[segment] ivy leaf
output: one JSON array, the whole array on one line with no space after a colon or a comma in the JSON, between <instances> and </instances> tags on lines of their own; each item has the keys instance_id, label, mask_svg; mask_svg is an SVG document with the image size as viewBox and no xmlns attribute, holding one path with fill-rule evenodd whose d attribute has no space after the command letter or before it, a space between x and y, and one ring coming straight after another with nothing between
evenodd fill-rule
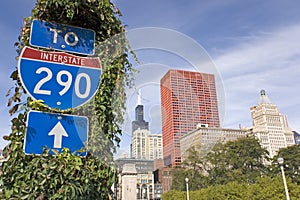
<instances>
[{"instance_id":1,"label":"ivy leaf","mask_svg":"<svg viewBox=\"0 0 300 200\"><path fill-rule=\"evenodd\" d=\"M14 105L9 111L9 114L12 115L18 110L19 104Z\"/></svg>"},{"instance_id":2,"label":"ivy leaf","mask_svg":"<svg viewBox=\"0 0 300 200\"><path fill-rule=\"evenodd\" d=\"M12 80L17 80L18 78L18 71L16 70L13 72L12 73L10 76L10 78L14 79Z\"/></svg>"},{"instance_id":3,"label":"ivy leaf","mask_svg":"<svg viewBox=\"0 0 300 200\"><path fill-rule=\"evenodd\" d=\"M10 137L5 135L4 137L3 135L3 139L9 141L10 139Z\"/></svg>"},{"instance_id":4,"label":"ivy leaf","mask_svg":"<svg viewBox=\"0 0 300 200\"><path fill-rule=\"evenodd\" d=\"M6 96L7 97L10 95L12 88L10 88L7 93Z\"/></svg>"}]
</instances>

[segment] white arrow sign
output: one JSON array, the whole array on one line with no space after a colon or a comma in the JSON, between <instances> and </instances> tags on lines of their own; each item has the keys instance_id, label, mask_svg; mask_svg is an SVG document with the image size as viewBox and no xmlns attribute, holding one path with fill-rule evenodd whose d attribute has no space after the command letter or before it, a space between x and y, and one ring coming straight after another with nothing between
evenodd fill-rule
<instances>
[{"instance_id":1,"label":"white arrow sign","mask_svg":"<svg viewBox=\"0 0 300 200\"><path fill-rule=\"evenodd\" d=\"M68 135L64 128L60 122L58 122L49 133L48 135L50 136L54 135L54 142L53 147L56 148L61 148L62 146L62 138L63 136L68 137Z\"/></svg>"}]
</instances>

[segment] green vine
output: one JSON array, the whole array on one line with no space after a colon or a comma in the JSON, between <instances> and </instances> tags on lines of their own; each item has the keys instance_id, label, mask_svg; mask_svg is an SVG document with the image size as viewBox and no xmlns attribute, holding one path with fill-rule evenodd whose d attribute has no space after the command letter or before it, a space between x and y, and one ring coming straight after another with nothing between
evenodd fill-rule
<instances>
[{"instance_id":1,"label":"green vine","mask_svg":"<svg viewBox=\"0 0 300 200\"><path fill-rule=\"evenodd\" d=\"M96 34L95 38L96 54L100 59L103 70L98 90L94 98L86 104L78 108L65 110L51 109L40 100L34 100L27 96L18 76L17 69L10 75L16 86L10 90L7 96L11 96L8 101L9 113L13 115L11 133L3 138L11 142L4 148L7 161L3 163L3 173L1 177L1 185L3 185L2 198L11 199L108 199L111 193L110 189L116 179L112 156L115 146L119 145L121 133L120 123L122 125L126 98L125 85L130 84L133 71L127 55L131 53L124 32L124 28L119 18L122 13L108 0L37 0L31 16L24 19L24 25L18 40L15 44L19 56L22 48L29 45L31 23L33 19L37 19L52 22L71 25L94 30ZM25 155L23 148L26 126L27 114L31 109L45 112L74 114L87 116L90 122L89 127L89 141L87 147L88 153L86 157L79 157L65 149L60 153L50 149L45 149L43 155ZM55 155L50 155L50 151Z\"/></svg>"}]
</instances>

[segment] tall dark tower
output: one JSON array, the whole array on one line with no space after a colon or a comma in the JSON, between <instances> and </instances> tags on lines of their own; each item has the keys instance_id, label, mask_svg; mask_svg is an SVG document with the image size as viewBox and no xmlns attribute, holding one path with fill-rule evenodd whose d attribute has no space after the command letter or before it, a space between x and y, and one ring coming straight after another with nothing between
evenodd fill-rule
<instances>
[{"instance_id":1,"label":"tall dark tower","mask_svg":"<svg viewBox=\"0 0 300 200\"><path fill-rule=\"evenodd\" d=\"M132 133L136 130L140 128L141 129L145 129L149 130L149 123L144 120L144 113L143 106L141 102L141 93L139 90L138 95L138 104L135 109L135 121L132 121Z\"/></svg>"}]
</instances>

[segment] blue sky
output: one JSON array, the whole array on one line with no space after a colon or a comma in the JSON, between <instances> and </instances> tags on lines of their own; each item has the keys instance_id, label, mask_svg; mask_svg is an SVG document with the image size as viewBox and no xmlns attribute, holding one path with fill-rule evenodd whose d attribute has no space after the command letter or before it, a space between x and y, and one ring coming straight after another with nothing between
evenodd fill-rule
<instances>
[{"instance_id":1,"label":"blue sky","mask_svg":"<svg viewBox=\"0 0 300 200\"><path fill-rule=\"evenodd\" d=\"M137 77L136 89L142 89L143 102L146 111L145 118L149 121L152 132L160 132L159 80L168 68L190 69L194 63L201 63L201 59L205 58L215 69L206 69L215 71L219 79L219 103L224 111L223 120L223 127L238 128L239 124L246 127L251 126L250 107L257 104L260 90L264 88L272 102L278 105L280 111L288 117L289 126L294 130L300 131L300 94L300 83L299 79L300 71L300 15L299 10L300 2L296 0L243 0L213 0L209 1L199 0L191 0L187 1L179 0L113 0L122 12L122 20L126 27L133 43L140 40L134 37L138 28L147 32L139 39L158 43L157 46L150 47L143 43L140 49L136 46L141 64L133 63L141 72ZM15 49L13 45L17 40L22 24L23 17L30 15L35 2L34 0L11 0L1 2L0 22L1 32L0 64L2 69L0 80L0 142L1 148L5 145L1 137L9 133L10 117L8 113L6 91L15 84L8 78L10 74L17 65ZM127 151L131 132L130 122L133 118L133 112L136 102L136 90L129 91L128 100L128 107L125 118L125 132L122 144L122 150ZM176 39L169 41L170 38L158 38L165 32L185 43L180 45ZM177 52L172 48L177 45L184 47L184 51ZM185 47L186 43L192 46L191 50ZM147 30L154 31L153 35ZM148 30L144 27L153 27ZM191 44L197 44L199 48ZM196 61L199 54L199 62ZM201 67L195 69L201 71ZM159 36L154 35L159 32Z\"/></svg>"}]
</instances>

